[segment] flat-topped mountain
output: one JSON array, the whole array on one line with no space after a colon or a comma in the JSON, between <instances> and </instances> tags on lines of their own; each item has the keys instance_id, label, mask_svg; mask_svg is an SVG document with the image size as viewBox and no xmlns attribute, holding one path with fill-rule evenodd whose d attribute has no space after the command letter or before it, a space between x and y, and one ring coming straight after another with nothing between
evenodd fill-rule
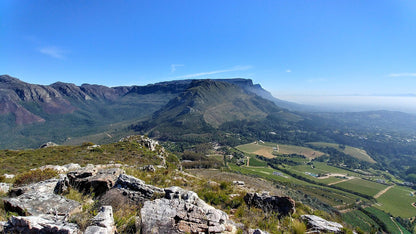
<instances>
[{"instance_id":1,"label":"flat-topped mountain","mask_svg":"<svg viewBox=\"0 0 416 234\"><path fill-rule=\"evenodd\" d=\"M191 125L195 124L195 118L203 120L208 124L214 127L217 127L222 124L229 121L248 119L264 119L269 113L281 110L270 101L264 99L252 93L247 92L236 85L222 81L203 80L192 82L186 91L182 92L179 96L173 99L160 110L153 115L153 120L160 124L174 120L179 121L185 125Z\"/></svg>"},{"instance_id":2,"label":"flat-topped mountain","mask_svg":"<svg viewBox=\"0 0 416 234\"><path fill-rule=\"evenodd\" d=\"M178 96L169 101L167 104L153 114L147 121L141 122L132 127L136 130L146 132L153 136L163 139L172 139L183 134L200 134L212 133L220 130L223 124L238 121L263 121L272 113L284 111L283 109L277 106L272 102L242 88L234 82L229 82L218 80L197 80L190 83L189 87ZM250 80L249 84L253 85Z\"/></svg>"}]
</instances>

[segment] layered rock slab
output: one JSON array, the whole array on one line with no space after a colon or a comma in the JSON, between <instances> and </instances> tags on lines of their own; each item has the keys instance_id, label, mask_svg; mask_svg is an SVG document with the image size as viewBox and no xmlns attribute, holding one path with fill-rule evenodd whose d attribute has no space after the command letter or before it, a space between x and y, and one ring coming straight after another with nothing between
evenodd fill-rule
<instances>
[{"instance_id":1,"label":"layered rock slab","mask_svg":"<svg viewBox=\"0 0 416 234\"><path fill-rule=\"evenodd\" d=\"M54 215L65 216L74 212L78 211L80 208L80 203L77 202L53 193L56 185L58 181L57 179L52 179L50 180L44 181L30 185L18 188L13 189L10 193L13 197L3 199L6 210L16 212L21 215L34 215L49 214Z\"/></svg>"},{"instance_id":2,"label":"layered rock slab","mask_svg":"<svg viewBox=\"0 0 416 234\"><path fill-rule=\"evenodd\" d=\"M301 218L302 219L306 221L308 229L308 232L314 232L312 233L318 232L316 233L324 232L337 233L341 233L343 227L340 223L328 221L318 216L312 215L302 215Z\"/></svg>"},{"instance_id":3,"label":"layered rock slab","mask_svg":"<svg viewBox=\"0 0 416 234\"><path fill-rule=\"evenodd\" d=\"M35 216L12 216L8 222L3 224L3 231L6 233L48 233L71 234L76 234L80 232L76 224L66 222L62 220L54 220L49 217Z\"/></svg>"},{"instance_id":4,"label":"layered rock slab","mask_svg":"<svg viewBox=\"0 0 416 234\"><path fill-rule=\"evenodd\" d=\"M209 205L199 198L195 192L184 190L178 187L165 188L165 198L145 202L143 208L141 209L142 225L142 233L149 233L221 233L232 229L232 225L228 223L228 214Z\"/></svg>"},{"instance_id":5,"label":"layered rock slab","mask_svg":"<svg viewBox=\"0 0 416 234\"><path fill-rule=\"evenodd\" d=\"M264 194L252 193L248 193L244 196L244 200L246 204L250 207L251 206L261 209L265 212L275 212L279 214L279 216L284 216L293 214L295 211L295 202L292 198L288 197L272 196Z\"/></svg>"},{"instance_id":6,"label":"layered rock slab","mask_svg":"<svg viewBox=\"0 0 416 234\"><path fill-rule=\"evenodd\" d=\"M118 168L114 168L98 170L97 168L93 167L87 167L71 172L67 174L70 184L77 189L86 193L94 192L96 196L103 194L113 187L118 179L119 175L125 173L122 169Z\"/></svg>"},{"instance_id":7,"label":"layered rock slab","mask_svg":"<svg viewBox=\"0 0 416 234\"><path fill-rule=\"evenodd\" d=\"M113 213L112 208L111 206L104 206L102 207L101 207L99 212L91 221L92 225L88 227L87 228L84 233L85 234L97 234L95 233L104 234L112 234L116 233L116 229L113 217Z\"/></svg>"}]
</instances>

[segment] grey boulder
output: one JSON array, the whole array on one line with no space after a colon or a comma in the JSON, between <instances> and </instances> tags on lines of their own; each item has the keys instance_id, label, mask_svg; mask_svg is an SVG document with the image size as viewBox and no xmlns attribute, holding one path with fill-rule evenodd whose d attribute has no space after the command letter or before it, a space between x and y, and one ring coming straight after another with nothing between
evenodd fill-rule
<instances>
[{"instance_id":1,"label":"grey boulder","mask_svg":"<svg viewBox=\"0 0 416 234\"><path fill-rule=\"evenodd\" d=\"M3 198L5 209L8 211L16 212L21 215L33 215L50 214L54 215L65 216L74 212L78 211L80 208L80 204L77 202L56 194L54 194L54 189L58 181L57 179L53 179L45 181L18 188L13 189L11 193L15 197Z\"/></svg>"},{"instance_id":2,"label":"grey boulder","mask_svg":"<svg viewBox=\"0 0 416 234\"><path fill-rule=\"evenodd\" d=\"M191 191L187 191L178 187L165 188L165 198L145 202L143 208L141 209L142 225L142 233L149 233L221 233L232 229L231 223L228 223L228 215L224 212L213 207L207 204L197 196L197 194Z\"/></svg>"},{"instance_id":3,"label":"grey boulder","mask_svg":"<svg viewBox=\"0 0 416 234\"><path fill-rule=\"evenodd\" d=\"M293 214L295 211L295 202L292 198L288 197L272 196L265 194L252 193L248 193L244 196L244 200L246 204L250 207L251 206L261 209L265 212L275 212L279 214L279 216L284 216Z\"/></svg>"},{"instance_id":4,"label":"grey boulder","mask_svg":"<svg viewBox=\"0 0 416 234\"><path fill-rule=\"evenodd\" d=\"M97 234L95 233L104 234L111 234L116 233L116 229L113 217L113 213L112 208L111 206L104 206L102 207L101 207L99 212L91 221L92 225L88 227L87 228L84 233L85 234Z\"/></svg>"},{"instance_id":5,"label":"grey boulder","mask_svg":"<svg viewBox=\"0 0 416 234\"><path fill-rule=\"evenodd\" d=\"M69 182L72 186L85 193L93 192L97 195L102 195L114 186L120 174L126 173L122 169L118 168L114 168L106 169L99 170L93 167L87 167L76 171L70 172L67 174Z\"/></svg>"},{"instance_id":6,"label":"grey boulder","mask_svg":"<svg viewBox=\"0 0 416 234\"><path fill-rule=\"evenodd\" d=\"M12 216L8 222L4 226L4 232L7 233L48 233L71 234L81 233L80 232L76 224L71 223L61 220L55 220L48 217L36 216Z\"/></svg>"},{"instance_id":7,"label":"grey boulder","mask_svg":"<svg viewBox=\"0 0 416 234\"><path fill-rule=\"evenodd\" d=\"M340 223L328 221L318 216L312 215L302 215L301 218L307 222L308 232L324 232L341 233L343 227Z\"/></svg>"}]
</instances>

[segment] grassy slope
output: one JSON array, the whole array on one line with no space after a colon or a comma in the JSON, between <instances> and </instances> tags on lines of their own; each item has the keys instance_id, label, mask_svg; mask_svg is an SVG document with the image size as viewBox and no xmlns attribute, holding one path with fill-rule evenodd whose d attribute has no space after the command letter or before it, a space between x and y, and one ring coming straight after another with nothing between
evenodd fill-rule
<instances>
[{"instance_id":1,"label":"grassy slope","mask_svg":"<svg viewBox=\"0 0 416 234\"><path fill-rule=\"evenodd\" d=\"M353 208L355 203L355 199L360 197L346 192L341 193L335 188L337 187L346 189L371 196L372 196L390 186L362 179L369 176L327 165L325 162L314 162L313 166L304 164L292 166L285 165L285 169L304 178L315 181L319 183L329 184L337 182L331 192L322 193L326 188L316 185L312 185L301 179L297 179L287 174L283 173L287 178L281 176L273 175L274 169L261 167L256 168L243 166L244 167L231 166L232 169L241 173L247 174L283 183L291 184L300 188L304 186L309 188L303 191L304 193L315 197L324 202L333 206L338 206L343 209ZM377 214L383 217L383 222L387 222L386 225L391 231L398 227L390 219L388 221L384 216L388 215L380 210L391 213L395 217L399 216L403 218L407 218L416 216L416 208L412 207L411 203L416 202L416 197L409 195L414 190L401 186L395 186L389 190L377 199L378 203L374 206L380 209ZM347 222L366 231L370 231L375 222L359 210L353 210L343 215ZM260 144L255 144L251 144L241 145L237 147L241 151L250 153L257 152L261 149L268 148L271 152L274 145L270 143ZM319 179L305 174L305 172L310 172L316 174L341 174L351 176L356 178L344 181L346 178L341 178L331 177L323 179ZM386 179L381 175L368 177L372 179ZM381 172L372 170L370 173L375 175L382 174ZM305 158L304 163L309 162ZM407 232L403 229L404 234Z\"/></svg>"},{"instance_id":2,"label":"grassy slope","mask_svg":"<svg viewBox=\"0 0 416 234\"><path fill-rule=\"evenodd\" d=\"M416 208L411 205L411 204L416 202L416 197L409 194L415 191L407 187L399 186L395 186L382 195L377 199L378 203L382 206L375 206L382 210L390 213L394 216L399 216L403 218L408 218L416 216Z\"/></svg>"},{"instance_id":3,"label":"grassy slope","mask_svg":"<svg viewBox=\"0 0 416 234\"><path fill-rule=\"evenodd\" d=\"M342 215L343 220L354 227L359 227L361 230L369 233L378 229L379 225L372 219L360 210L353 210L353 211L343 214Z\"/></svg>"},{"instance_id":4,"label":"grassy slope","mask_svg":"<svg viewBox=\"0 0 416 234\"><path fill-rule=\"evenodd\" d=\"M100 148L92 149L88 149L88 146L61 146L32 150L4 150L0 151L0 163L2 166L0 169L0 174L9 173L17 173L22 172L45 165L62 165L70 163L78 163L81 165L85 165L89 163L96 164L107 164L111 162L116 163L126 163L131 165L152 164L160 164L161 159L155 156L156 153L149 150L136 143L126 142L118 142L100 146Z\"/></svg>"},{"instance_id":5,"label":"grassy slope","mask_svg":"<svg viewBox=\"0 0 416 234\"><path fill-rule=\"evenodd\" d=\"M309 144L320 147L329 147L334 148L342 152L360 160L366 161L372 163L376 163L376 161L369 156L366 151L365 151L361 149L349 146L345 146L345 149L341 149L339 146L339 144L322 142L311 142L307 144Z\"/></svg>"},{"instance_id":6,"label":"grassy slope","mask_svg":"<svg viewBox=\"0 0 416 234\"><path fill-rule=\"evenodd\" d=\"M248 143L250 144L246 144L238 146L236 148L244 152L248 153L252 153L262 155L266 157L274 157L273 152L273 147L276 147L276 144L270 143ZM323 153L306 147L297 146L293 145L278 144L279 146L279 152L275 153L282 154L295 154L302 155L308 158L313 158L318 157L323 155Z\"/></svg>"},{"instance_id":7,"label":"grassy slope","mask_svg":"<svg viewBox=\"0 0 416 234\"><path fill-rule=\"evenodd\" d=\"M400 230L405 233L406 233L405 229L399 224L397 222L393 222L389 215L382 211L376 208L372 207L369 207L364 209L368 212L369 212L374 215L385 224L387 230L385 230L389 233L400 233Z\"/></svg>"}]
</instances>

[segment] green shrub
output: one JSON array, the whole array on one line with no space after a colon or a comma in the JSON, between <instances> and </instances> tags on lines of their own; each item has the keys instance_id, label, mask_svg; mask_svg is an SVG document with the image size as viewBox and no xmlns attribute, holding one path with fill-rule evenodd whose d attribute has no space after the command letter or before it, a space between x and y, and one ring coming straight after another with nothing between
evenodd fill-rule
<instances>
[{"instance_id":1,"label":"green shrub","mask_svg":"<svg viewBox=\"0 0 416 234\"><path fill-rule=\"evenodd\" d=\"M83 142L81 146L84 147L85 147L96 145L94 143L90 142Z\"/></svg>"},{"instance_id":2,"label":"green shrub","mask_svg":"<svg viewBox=\"0 0 416 234\"><path fill-rule=\"evenodd\" d=\"M50 169L49 168L43 170L39 169L33 170L23 173L17 175L15 179L14 186L19 186L34 183L53 178L59 174L56 170Z\"/></svg>"},{"instance_id":3,"label":"green shrub","mask_svg":"<svg viewBox=\"0 0 416 234\"><path fill-rule=\"evenodd\" d=\"M306 233L306 225L302 222L298 220L294 219L296 220L293 220L292 225L292 233L295 234L301 234Z\"/></svg>"},{"instance_id":4,"label":"green shrub","mask_svg":"<svg viewBox=\"0 0 416 234\"><path fill-rule=\"evenodd\" d=\"M136 207L125 204L124 206L119 209L115 210L114 215L114 221L118 232L121 233L135 233L137 232L136 223L136 218L138 215L138 210Z\"/></svg>"}]
</instances>

